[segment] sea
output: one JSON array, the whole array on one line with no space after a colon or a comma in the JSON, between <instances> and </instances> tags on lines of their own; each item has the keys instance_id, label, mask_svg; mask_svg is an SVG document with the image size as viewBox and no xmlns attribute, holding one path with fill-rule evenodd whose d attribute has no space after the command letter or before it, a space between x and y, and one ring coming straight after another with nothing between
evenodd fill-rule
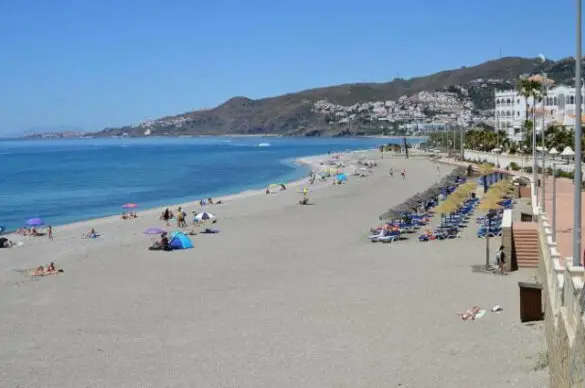
<instances>
[{"instance_id":1,"label":"sea","mask_svg":"<svg viewBox=\"0 0 585 388\"><path fill-rule=\"evenodd\" d=\"M299 157L352 150L370 149L393 141L389 139L354 138L229 137L203 137L151 138L62 139L58 140L0 140L0 225L11 231L23 226L28 218L40 217L48 224L57 225L117 214L123 204L132 202L139 205L139 210L231 194L264 187L270 184L297 180L307 175L307 168L293 163ZM419 139L408 139L412 143L423 141Z\"/></svg>"}]
</instances>

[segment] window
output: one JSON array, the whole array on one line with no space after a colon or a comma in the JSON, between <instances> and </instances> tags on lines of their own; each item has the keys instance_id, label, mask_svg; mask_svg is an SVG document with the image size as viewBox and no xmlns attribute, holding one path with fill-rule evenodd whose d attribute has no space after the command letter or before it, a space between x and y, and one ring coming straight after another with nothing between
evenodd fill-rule
<instances>
[{"instance_id":1,"label":"window","mask_svg":"<svg viewBox=\"0 0 585 388\"><path fill-rule=\"evenodd\" d=\"M575 96L571 95L573 96L570 96L570 104L575 104Z\"/></svg>"},{"instance_id":2,"label":"window","mask_svg":"<svg viewBox=\"0 0 585 388\"><path fill-rule=\"evenodd\" d=\"M499 105L500 104L500 100L498 99L496 99L496 105Z\"/></svg>"},{"instance_id":3,"label":"window","mask_svg":"<svg viewBox=\"0 0 585 388\"><path fill-rule=\"evenodd\" d=\"M508 98L506 101L506 105L509 105L507 106L511 105L511 100Z\"/></svg>"},{"instance_id":4,"label":"window","mask_svg":"<svg viewBox=\"0 0 585 388\"><path fill-rule=\"evenodd\" d=\"M558 105L558 101L556 95L553 100L553 105L556 105L554 106Z\"/></svg>"},{"instance_id":5,"label":"window","mask_svg":"<svg viewBox=\"0 0 585 388\"><path fill-rule=\"evenodd\" d=\"M500 116L500 112L498 111L496 111L496 117L499 117Z\"/></svg>"},{"instance_id":6,"label":"window","mask_svg":"<svg viewBox=\"0 0 585 388\"><path fill-rule=\"evenodd\" d=\"M517 99L517 104L520 104L520 99Z\"/></svg>"},{"instance_id":7,"label":"window","mask_svg":"<svg viewBox=\"0 0 585 388\"><path fill-rule=\"evenodd\" d=\"M511 112L509 111L507 111L506 114L507 117L510 117L511 116Z\"/></svg>"},{"instance_id":8,"label":"window","mask_svg":"<svg viewBox=\"0 0 585 388\"><path fill-rule=\"evenodd\" d=\"M519 117L520 116L520 112L518 110L517 112L517 116Z\"/></svg>"}]
</instances>

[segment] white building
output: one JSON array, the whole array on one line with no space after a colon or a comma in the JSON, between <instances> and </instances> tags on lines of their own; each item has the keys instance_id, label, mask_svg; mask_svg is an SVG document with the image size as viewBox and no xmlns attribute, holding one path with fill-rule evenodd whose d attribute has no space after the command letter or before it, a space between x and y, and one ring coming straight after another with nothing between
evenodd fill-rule
<instances>
[{"instance_id":1,"label":"white building","mask_svg":"<svg viewBox=\"0 0 585 388\"><path fill-rule=\"evenodd\" d=\"M531 119L531 113L533 105L532 97L527 99L520 95L514 90L495 90L495 104L494 119L496 129L506 131L510 139L516 141L521 141L523 137L523 124L527 119ZM536 131L540 133L543 129L542 123L543 113L545 122L544 128L551 124L556 124L570 127L575 125L575 89L567 86L560 85L549 89L546 96L542 102L537 102L536 107ZM584 95L585 88L581 90Z\"/></svg>"}]
</instances>

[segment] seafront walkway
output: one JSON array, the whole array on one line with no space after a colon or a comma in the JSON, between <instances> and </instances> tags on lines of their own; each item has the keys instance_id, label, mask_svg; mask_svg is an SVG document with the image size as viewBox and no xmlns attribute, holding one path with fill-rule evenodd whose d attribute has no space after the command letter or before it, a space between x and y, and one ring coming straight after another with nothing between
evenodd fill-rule
<instances>
[{"instance_id":1,"label":"seafront walkway","mask_svg":"<svg viewBox=\"0 0 585 388\"><path fill-rule=\"evenodd\" d=\"M573 257L573 245L572 247L574 218L573 214L574 204L574 188L572 180L565 178L558 178L556 182L556 236L557 247L561 258ZM553 208L553 181L552 177L548 177L545 181L545 211L552 226ZM581 219L585 221L585 196L581 197ZM581 241L585 236L583 227L581 227ZM580 256L581 263L583 263L583 254L581 251ZM564 263L563 259L560 263Z\"/></svg>"}]
</instances>

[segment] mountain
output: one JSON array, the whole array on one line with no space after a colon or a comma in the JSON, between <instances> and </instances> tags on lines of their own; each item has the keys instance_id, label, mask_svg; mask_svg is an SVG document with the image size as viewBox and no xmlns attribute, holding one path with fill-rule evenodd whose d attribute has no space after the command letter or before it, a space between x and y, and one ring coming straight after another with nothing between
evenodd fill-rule
<instances>
[{"instance_id":1,"label":"mountain","mask_svg":"<svg viewBox=\"0 0 585 388\"><path fill-rule=\"evenodd\" d=\"M493 89L508 89L513 87L520 76L544 71L558 83L570 83L574 73L574 61L570 59L543 62L538 58L506 57L473 66L439 72L431 75L407 79L398 78L386 83L356 83L306 90L275 97L254 100L246 97L235 97L212 109L193 111L149 121L137 125L118 128L109 128L92 135L97 136L142 136L146 134L179 136L185 135L234 134L318 135L334 135L355 134L358 128L369 128L366 133L380 132L378 122L385 119L358 112L376 110L376 104L360 107L355 105L379 102L388 106L405 105L399 102L423 92L444 92L444 96L435 94L437 101L453 96L461 101L460 113L466 111L487 115L485 111L493 108ZM424 117L429 118L428 112L433 110L434 102L427 106L421 106L419 97L414 106L421 112L426 112ZM334 108L322 110L315 109L316 103L330 103ZM336 120L336 116L343 117L343 110L347 113L347 119ZM446 114L455 115L454 109L447 109ZM397 122L389 116L388 122Z\"/></svg>"}]
</instances>

